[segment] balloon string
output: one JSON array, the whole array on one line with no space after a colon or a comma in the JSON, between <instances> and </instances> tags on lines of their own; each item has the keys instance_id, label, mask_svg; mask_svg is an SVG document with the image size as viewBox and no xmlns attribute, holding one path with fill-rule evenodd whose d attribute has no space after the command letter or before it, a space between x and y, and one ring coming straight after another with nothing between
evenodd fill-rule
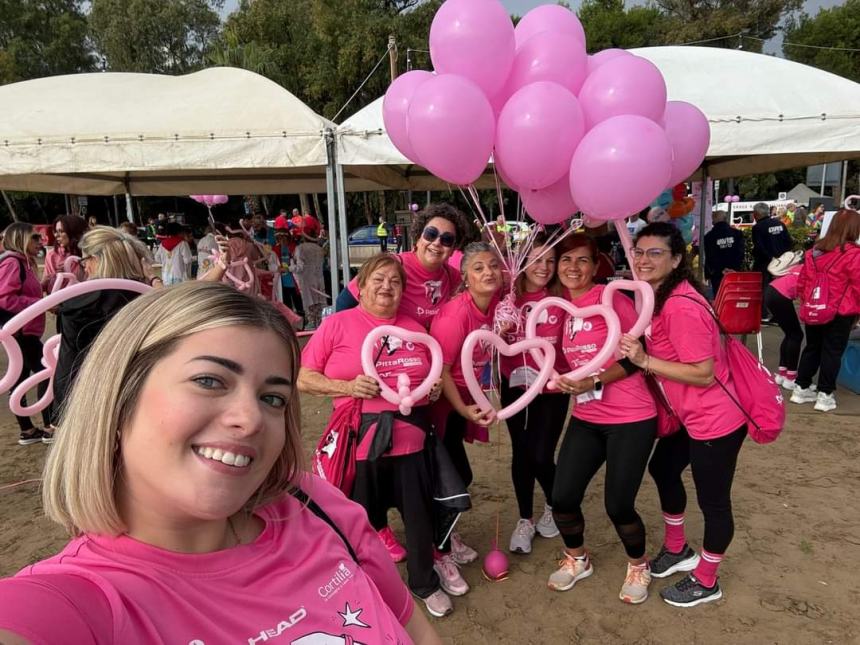
<instances>
[{"instance_id":1,"label":"balloon string","mask_svg":"<svg viewBox=\"0 0 860 645\"><path fill-rule=\"evenodd\" d=\"M24 480L0 486L0 491L17 487L27 484L32 483L40 482L42 479L27 479L29 480Z\"/></svg>"},{"instance_id":2,"label":"balloon string","mask_svg":"<svg viewBox=\"0 0 860 645\"><path fill-rule=\"evenodd\" d=\"M625 253L634 281L639 279L634 265L632 252L633 244L630 233L623 219L614 220L614 224L625 252Z\"/></svg>"}]
</instances>

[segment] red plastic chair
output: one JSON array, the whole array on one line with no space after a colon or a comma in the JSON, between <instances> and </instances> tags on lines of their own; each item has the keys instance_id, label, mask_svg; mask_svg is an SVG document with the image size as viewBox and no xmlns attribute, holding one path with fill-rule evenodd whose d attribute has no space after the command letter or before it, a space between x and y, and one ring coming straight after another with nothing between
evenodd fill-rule
<instances>
[{"instance_id":1,"label":"red plastic chair","mask_svg":"<svg viewBox=\"0 0 860 645\"><path fill-rule=\"evenodd\" d=\"M762 295L761 280L761 274L757 272L727 273L721 284L714 307L716 315L728 334L745 336L751 334L756 334L759 361L763 363L763 348L761 332Z\"/></svg>"}]
</instances>

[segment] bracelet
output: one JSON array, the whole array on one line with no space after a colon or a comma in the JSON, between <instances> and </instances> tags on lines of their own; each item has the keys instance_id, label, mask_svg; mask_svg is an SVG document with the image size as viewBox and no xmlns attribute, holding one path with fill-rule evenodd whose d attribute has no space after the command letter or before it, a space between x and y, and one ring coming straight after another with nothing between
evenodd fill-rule
<instances>
[{"instance_id":1,"label":"bracelet","mask_svg":"<svg viewBox=\"0 0 860 645\"><path fill-rule=\"evenodd\" d=\"M157 280L163 283L163 281L161 277L157 276L153 276L153 277L149 279L149 285L153 287L153 283Z\"/></svg>"}]
</instances>

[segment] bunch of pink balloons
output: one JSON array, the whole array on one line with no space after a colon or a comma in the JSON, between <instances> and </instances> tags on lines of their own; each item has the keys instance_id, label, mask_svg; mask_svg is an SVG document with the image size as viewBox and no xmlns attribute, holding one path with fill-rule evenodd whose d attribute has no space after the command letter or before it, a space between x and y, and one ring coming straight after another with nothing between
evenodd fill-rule
<instances>
[{"instance_id":1,"label":"bunch of pink balloons","mask_svg":"<svg viewBox=\"0 0 860 645\"><path fill-rule=\"evenodd\" d=\"M189 197L195 201L204 205L210 208L217 205L227 203L228 199L228 195L190 195Z\"/></svg>"},{"instance_id":2,"label":"bunch of pink balloons","mask_svg":"<svg viewBox=\"0 0 860 645\"><path fill-rule=\"evenodd\" d=\"M430 31L430 50L435 72L411 71L392 82L383 101L383 119L391 141L405 156L447 182L463 185L473 183L484 171L491 154L502 181L520 193L526 211L540 224L560 223L580 210L593 221L618 220L646 207L661 191L687 178L702 162L709 146L710 130L706 117L693 104L667 100L667 88L661 72L652 62L617 48L586 55L586 34L576 14L563 6L546 4L529 11L515 28L500 0L447 0L436 13Z\"/></svg>"}]
</instances>

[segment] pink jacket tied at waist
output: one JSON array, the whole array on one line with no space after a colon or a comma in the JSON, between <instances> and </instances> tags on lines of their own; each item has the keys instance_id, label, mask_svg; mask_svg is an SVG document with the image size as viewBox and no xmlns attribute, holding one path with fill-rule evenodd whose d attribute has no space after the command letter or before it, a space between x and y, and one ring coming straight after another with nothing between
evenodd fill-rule
<instances>
[{"instance_id":1,"label":"pink jacket tied at waist","mask_svg":"<svg viewBox=\"0 0 860 645\"><path fill-rule=\"evenodd\" d=\"M9 252L0 264L0 308L12 313L19 313L32 304L39 301L42 296L42 287L31 265L25 256L18 253ZM22 329L22 334L41 337L45 329L45 317L43 313L29 322ZM21 281L21 262L25 267L25 272L23 285Z\"/></svg>"}]
</instances>

